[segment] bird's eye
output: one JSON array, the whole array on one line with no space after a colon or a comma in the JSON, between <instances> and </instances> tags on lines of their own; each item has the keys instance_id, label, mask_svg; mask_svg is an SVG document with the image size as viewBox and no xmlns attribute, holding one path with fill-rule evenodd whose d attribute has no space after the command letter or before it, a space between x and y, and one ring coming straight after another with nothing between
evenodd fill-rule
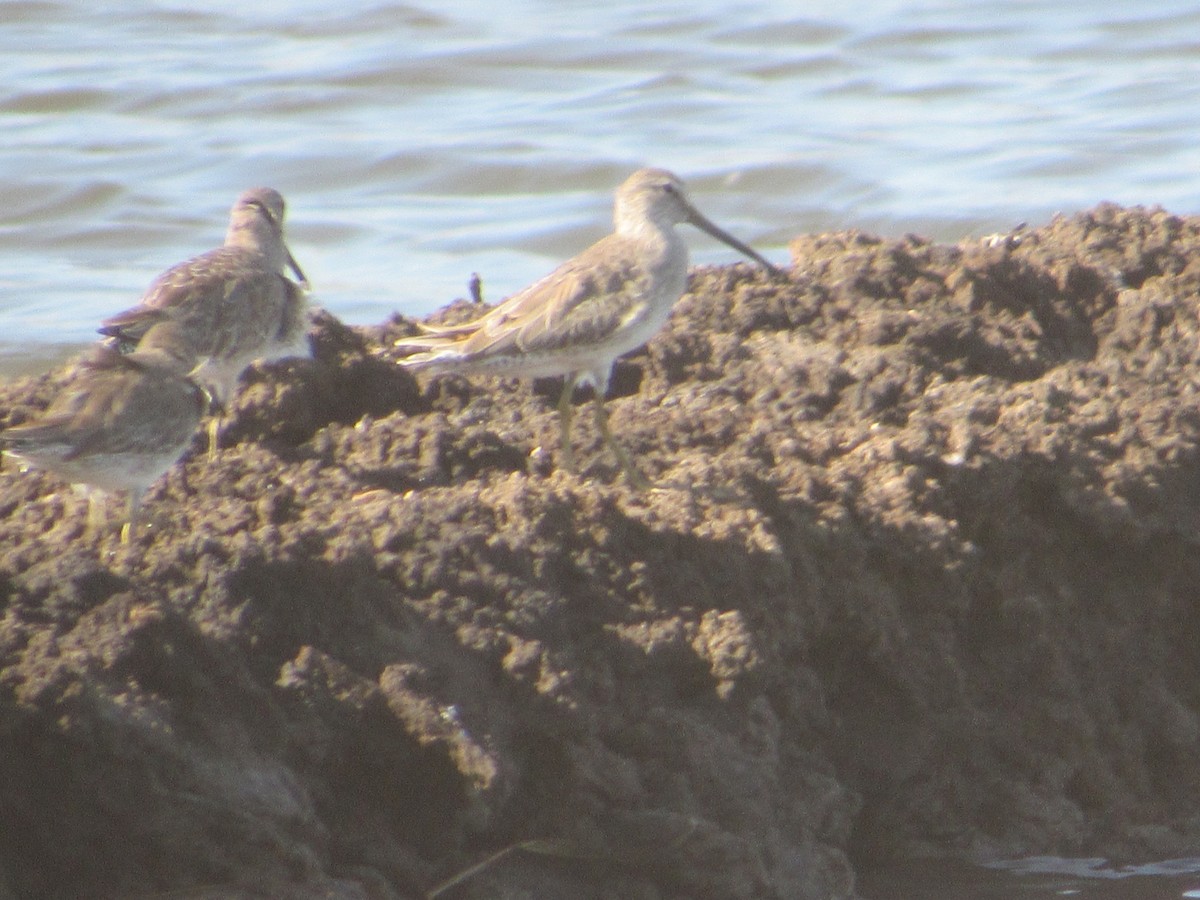
<instances>
[{"instance_id":1,"label":"bird's eye","mask_svg":"<svg viewBox=\"0 0 1200 900\"><path fill-rule=\"evenodd\" d=\"M247 205L256 209L269 221L273 224L278 224L273 213L263 202L256 200L252 200Z\"/></svg>"},{"instance_id":2,"label":"bird's eye","mask_svg":"<svg viewBox=\"0 0 1200 900\"><path fill-rule=\"evenodd\" d=\"M675 195L677 192L676 188L674 184L668 182L662 186L664 191L669 194Z\"/></svg>"}]
</instances>

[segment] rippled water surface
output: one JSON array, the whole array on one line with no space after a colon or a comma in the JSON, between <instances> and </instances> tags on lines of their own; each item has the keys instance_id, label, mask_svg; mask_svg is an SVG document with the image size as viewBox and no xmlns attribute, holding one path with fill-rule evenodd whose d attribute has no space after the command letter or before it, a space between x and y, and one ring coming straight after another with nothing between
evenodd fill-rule
<instances>
[{"instance_id":1,"label":"rippled water surface","mask_svg":"<svg viewBox=\"0 0 1200 900\"><path fill-rule=\"evenodd\" d=\"M864 900L1053 900L1060 897L1075 900L1192 900L1200 897L1200 858L1177 859L1142 865L1116 865L1102 859L1076 859L1052 857L1037 857L993 865L986 868L957 863L925 862L861 872L858 888Z\"/></svg>"},{"instance_id":2,"label":"rippled water surface","mask_svg":"<svg viewBox=\"0 0 1200 900\"><path fill-rule=\"evenodd\" d=\"M243 187L271 184L289 197L291 247L313 281L317 301L352 323L380 322L395 310L420 314L463 294L472 271L492 301L530 282L607 231L612 189L634 168L654 163L686 176L698 205L719 223L783 263L793 234L855 226L893 235L912 230L951 242L1082 209L1105 199L1200 213L1200 9L1195 2L1075 2L1071 0L959 0L888 2L654 0L471 2L147 2L118 5L61 0L18 0L0 7L0 371L44 367L92 338L98 319L132 304L162 268L220 243L229 205ZM1197 878L1150 873L1119 880L928 868L882 874L868 884L870 898L1016 896L1139 897L1200 896ZM731 260L731 252L696 232L690 240L697 261Z\"/></svg>"},{"instance_id":3,"label":"rippled water surface","mask_svg":"<svg viewBox=\"0 0 1200 900\"><path fill-rule=\"evenodd\" d=\"M799 232L858 226L889 234L916 231L947 240L995 231L1108 200L1200 210L1200 8L1189 2L1079 4L1065 0L921 2L660 2L544 0L493 2L151 2L123 5L20 0L3 4L0 53L0 352L50 360L54 345L88 342L98 319L131 304L162 268L220 243L228 207L241 188L268 183L289 197L291 243L324 306L354 323L379 322L395 310L421 314L463 293L471 272L482 274L487 299L497 299L530 282L607 230L612 187L644 163L671 168L688 178L697 205L730 230L785 262L787 240ZM697 232L690 240L699 262L731 259L731 253Z\"/></svg>"}]
</instances>

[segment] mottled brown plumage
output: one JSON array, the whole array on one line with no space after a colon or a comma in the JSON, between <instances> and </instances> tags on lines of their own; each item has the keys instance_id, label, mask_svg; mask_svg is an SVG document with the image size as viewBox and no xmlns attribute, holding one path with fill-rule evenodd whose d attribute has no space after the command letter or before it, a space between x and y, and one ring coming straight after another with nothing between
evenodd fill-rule
<instances>
[{"instance_id":1,"label":"mottled brown plumage","mask_svg":"<svg viewBox=\"0 0 1200 900\"><path fill-rule=\"evenodd\" d=\"M673 226L690 223L775 272L779 271L756 252L714 225L692 206L678 177L661 169L641 169L624 182L617 191L614 209L615 231L534 284L515 295L472 323L448 328L428 327L428 334L398 340L395 346L419 351L400 360L401 365L434 373L452 372L538 377L566 375L566 381L559 405L561 420L561 452L565 468L573 467L570 443L571 394L576 386L591 383L596 389L596 414L601 433L634 483L645 483L609 432L603 401L614 360L647 342L663 325L686 286L688 262L687 247Z\"/></svg>"},{"instance_id":2,"label":"mottled brown plumage","mask_svg":"<svg viewBox=\"0 0 1200 900\"><path fill-rule=\"evenodd\" d=\"M233 206L224 246L172 267L154 281L138 305L103 322L100 332L115 339L123 350L139 346L153 328L170 321L172 338L179 342L173 354L181 360L192 359L191 375L208 389L221 407L231 396L242 371L255 360L307 354L305 279L286 245L283 237L284 198L267 187L245 191ZM300 279L299 285L283 275L285 265Z\"/></svg>"},{"instance_id":3,"label":"mottled brown plumage","mask_svg":"<svg viewBox=\"0 0 1200 900\"><path fill-rule=\"evenodd\" d=\"M206 392L190 378L180 374L175 360L157 351L136 351L126 354L100 347L93 358L84 363L74 380L38 420L9 428L0 434L0 443L5 453L26 466L46 470L71 483L105 493L123 491L129 494L128 515L121 539L126 542L135 524L140 500L145 490L179 459L188 446L202 418L208 399Z\"/></svg>"}]
</instances>

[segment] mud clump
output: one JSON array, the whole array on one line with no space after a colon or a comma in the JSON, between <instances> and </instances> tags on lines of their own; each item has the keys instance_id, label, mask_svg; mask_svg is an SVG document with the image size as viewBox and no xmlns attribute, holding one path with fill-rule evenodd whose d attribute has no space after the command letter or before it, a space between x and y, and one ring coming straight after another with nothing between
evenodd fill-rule
<instances>
[{"instance_id":1,"label":"mud clump","mask_svg":"<svg viewBox=\"0 0 1200 900\"><path fill-rule=\"evenodd\" d=\"M85 530L87 502L48 476L0 469L0 810L0 899L134 896L416 898L505 847L521 846L443 891L442 897L852 898L855 867L928 855L975 859L1038 853L1151 859L1192 854L1200 838L1200 450L1200 220L1107 205L1041 228L956 246L844 233L796 238L789 277L775 280L747 266L697 270L667 329L617 368L610 409L619 437L661 490L630 491L586 414L576 419L581 478L556 470L555 385L449 377L416 381L387 358L409 321L353 330L325 316L317 324L314 361L277 363L247 375L213 463L195 451L146 496L147 525L130 546ZM0 426L29 418L53 396L54 375L3 386Z\"/></svg>"}]
</instances>

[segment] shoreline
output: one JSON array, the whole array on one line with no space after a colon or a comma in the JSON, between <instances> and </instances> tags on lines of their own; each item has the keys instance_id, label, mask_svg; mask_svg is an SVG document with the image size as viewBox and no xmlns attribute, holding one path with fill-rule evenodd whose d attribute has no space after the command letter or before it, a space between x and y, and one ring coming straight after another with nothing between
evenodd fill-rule
<instances>
[{"instance_id":1,"label":"shoreline","mask_svg":"<svg viewBox=\"0 0 1200 900\"><path fill-rule=\"evenodd\" d=\"M456 888L456 896L853 897L856 867L931 856L970 861L1043 854L1162 860L1193 855L1200 836L1200 605L1200 474L1200 218L1104 205L1005 237L950 245L848 232L796 237L790 277L776 282L747 266L700 267L664 331L618 364L609 397L613 429L661 490L638 494L624 485L586 415L578 417L581 478L556 471L555 383L448 377L416 380L388 359L391 341L414 327L403 317L365 329L317 316L313 360L274 363L246 375L212 464L196 448L146 495L148 527L129 546L83 533L86 503L49 477L0 467L0 580L7 597L0 629L0 756L19 762L0 774L0 807L15 811L0 845L0 896L142 895L214 884L284 890L292 897L416 896L504 847L536 839L543 852L512 854ZM54 375L0 383L0 427L49 400Z\"/></svg>"}]
</instances>

